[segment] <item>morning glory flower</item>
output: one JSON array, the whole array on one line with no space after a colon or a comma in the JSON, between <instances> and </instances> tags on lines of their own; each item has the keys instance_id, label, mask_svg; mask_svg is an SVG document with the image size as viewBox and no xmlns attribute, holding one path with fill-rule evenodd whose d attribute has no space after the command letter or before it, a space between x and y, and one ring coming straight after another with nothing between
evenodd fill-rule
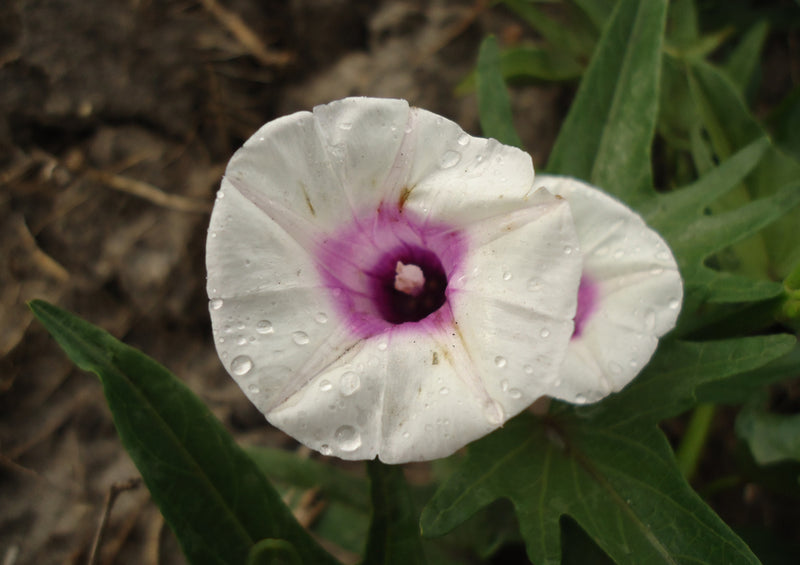
<instances>
[{"instance_id":1,"label":"morning glory flower","mask_svg":"<svg viewBox=\"0 0 800 565\"><path fill-rule=\"evenodd\" d=\"M399 100L351 98L280 118L259 129L231 159L218 194L209 229L207 251L209 308L219 357L247 396L272 423L314 450L346 459L380 459L388 464L443 457L493 430L541 396L557 396L568 387L562 365L573 340L583 262L569 201L536 187L530 157L522 151L464 133L455 123ZM582 332L589 336L591 317ZM592 284L606 280L598 273Z\"/></svg>"},{"instance_id":2,"label":"morning glory flower","mask_svg":"<svg viewBox=\"0 0 800 565\"><path fill-rule=\"evenodd\" d=\"M560 375L561 384L551 396L579 404L596 401L623 388L638 374L654 353L659 338L674 327L679 313L683 295L682 282L675 259L665 241L644 222L640 216L602 191L578 180L566 177L541 175L536 177L535 186L547 190L569 202L579 239L583 260L583 272L580 285L574 331Z\"/></svg>"}]
</instances>

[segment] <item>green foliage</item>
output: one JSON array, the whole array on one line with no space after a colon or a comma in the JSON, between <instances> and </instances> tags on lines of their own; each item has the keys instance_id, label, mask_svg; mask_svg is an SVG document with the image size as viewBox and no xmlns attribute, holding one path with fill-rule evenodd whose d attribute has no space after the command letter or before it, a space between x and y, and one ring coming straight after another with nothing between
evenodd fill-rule
<instances>
[{"instance_id":1,"label":"green foliage","mask_svg":"<svg viewBox=\"0 0 800 565\"><path fill-rule=\"evenodd\" d=\"M372 461L367 463L371 484L371 492L373 513L367 545L364 565L405 565L411 563L424 565L426 561L421 542L418 521L418 514L412 499L410 490L404 479L402 468L383 464L378 461Z\"/></svg>"},{"instance_id":2,"label":"green foliage","mask_svg":"<svg viewBox=\"0 0 800 565\"><path fill-rule=\"evenodd\" d=\"M485 39L481 46L478 59L476 80L482 132L488 137L492 137L505 144L522 147L522 143L513 125L511 106L508 94L500 69L499 51L495 38L491 36Z\"/></svg>"},{"instance_id":3,"label":"green foliage","mask_svg":"<svg viewBox=\"0 0 800 565\"><path fill-rule=\"evenodd\" d=\"M620 0L599 43L555 144L547 168L548 172L573 176L587 180L635 206L652 193L652 175L650 161L650 146L657 116L659 67L666 10L666 0L642 2L635 0Z\"/></svg>"},{"instance_id":4,"label":"green foliage","mask_svg":"<svg viewBox=\"0 0 800 565\"><path fill-rule=\"evenodd\" d=\"M542 43L518 45L501 51L493 36L482 42L474 78L483 133L519 147L506 82L561 81L583 77L549 160L547 172L582 177L634 207L670 244L684 280L685 300L677 329L661 345L645 370L624 390L588 407L555 403L542 419L524 412L500 430L470 445L467 454L434 463L430 485L410 487L401 468L367 462L368 480L324 462L269 448L240 449L202 403L163 367L96 328L51 305L34 300L32 310L78 366L99 375L119 434L191 563L336 563L296 521L266 477L286 493L314 489L327 505L310 529L314 535L364 557L364 564L460 563L463 557L486 559L503 546L520 543L536 565L564 563L759 563L758 558L686 482L702 453L716 404L741 404L763 396L765 387L798 374L800 345L778 327L800 328L800 247L796 236L800 207L800 90L790 93L769 118L770 131L749 110L767 36L781 21L776 11L757 18L752 8L739 6L723 18L728 3L683 0L574 0L553 3L524 0L503 1L542 37ZM752 402L741 412L735 429L759 465L800 460L798 416L772 414ZM658 424L695 408L693 423L676 456ZM720 66L707 61L712 52Z\"/></svg>"},{"instance_id":5,"label":"green foliage","mask_svg":"<svg viewBox=\"0 0 800 565\"><path fill-rule=\"evenodd\" d=\"M31 310L58 342L75 364L99 377L120 438L140 472L153 498L180 542L186 556L192 564L240 564L245 562L258 541L268 538L283 540L297 552L303 563L338 563L302 529L254 463L236 444L222 425L193 393L162 366L140 352L119 342L106 332L48 303L37 300L30 303Z\"/></svg>"}]
</instances>

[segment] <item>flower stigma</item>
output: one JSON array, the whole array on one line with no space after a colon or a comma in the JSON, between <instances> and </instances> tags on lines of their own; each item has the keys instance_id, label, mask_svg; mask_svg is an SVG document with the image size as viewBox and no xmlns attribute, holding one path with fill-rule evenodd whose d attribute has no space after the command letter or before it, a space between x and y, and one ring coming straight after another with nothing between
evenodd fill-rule
<instances>
[{"instance_id":1,"label":"flower stigma","mask_svg":"<svg viewBox=\"0 0 800 565\"><path fill-rule=\"evenodd\" d=\"M396 273L395 277L394 288L403 293L416 297L423 291L425 283L425 277L421 268L413 264L404 264L398 260L395 271Z\"/></svg>"}]
</instances>

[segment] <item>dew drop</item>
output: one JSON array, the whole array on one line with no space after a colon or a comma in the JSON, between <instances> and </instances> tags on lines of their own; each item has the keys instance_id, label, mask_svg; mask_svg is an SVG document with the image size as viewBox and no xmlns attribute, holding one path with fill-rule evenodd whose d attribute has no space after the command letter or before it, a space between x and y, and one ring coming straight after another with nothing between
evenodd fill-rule
<instances>
[{"instance_id":1,"label":"dew drop","mask_svg":"<svg viewBox=\"0 0 800 565\"><path fill-rule=\"evenodd\" d=\"M587 401L587 399L583 394L579 393L575 396L574 400L574 404L585 404Z\"/></svg>"},{"instance_id":2,"label":"dew drop","mask_svg":"<svg viewBox=\"0 0 800 565\"><path fill-rule=\"evenodd\" d=\"M507 281L511 279L512 278L512 274L509 272L504 272L503 275L503 280Z\"/></svg>"},{"instance_id":3,"label":"dew drop","mask_svg":"<svg viewBox=\"0 0 800 565\"><path fill-rule=\"evenodd\" d=\"M455 151L450 150L444 153L441 158L439 164L442 169L450 168L456 165L461 159L461 154Z\"/></svg>"},{"instance_id":4,"label":"dew drop","mask_svg":"<svg viewBox=\"0 0 800 565\"><path fill-rule=\"evenodd\" d=\"M243 336L239 336L237 339L237 345L242 346L246 345L247 343L247 338Z\"/></svg>"},{"instance_id":5,"label":"dew drop","mask_svg":"<svg viewBox=\"0 0 800 565\"><path fill-rule=\"evenodd\" d=\"M218 199L222 199L225 197L225 193L221 190L219 190L216 195L217 200Z\"/></svg>"},{"instance_id":6,"label":"dew drop","mask_svg":"<svg viewBox=\"0 0 800 565\"><path fill-rule=\"evenodd\" d=\"M236 375L241 376L247 374L253 367L253 363L250 357L242 355L234 358L231 363L231 371Z\"/></svg>"},{"instance_id":7,"label":"dew drop","mask_svg":"<svg viewBox=\"0 0 800 565\"><path fill-rule=\"evenodd\" d=\"M540 336L543 338L547 338L550 336L550 332L548 329L544 328L540 331Z\"/></svg>"},{"instance_id":8,"label":"dew drop","mask_svg":"<svg viewBox=\"0 0 800 565\"><path fill-rule=\"evenodd\" d=\"M504 368L507 364L507 360L502 356L496 356L494 360L495 365L499 368Z\"/></svg>"},{"instance_id":9,"label":"dew drop","mask_svg":"<svg viewBox=\"0 0 800 565\"><path fill-rule=\"evenodd\" d=\"M320 324L324 324L328 322L328 317L326 313L322 312L318 312L315 316L315 321Z\"/></svg>"},{"instance_id":10,"label":"dew drop","mask_svg":"<svg viewBox=\"0 0 800 565\"><path fill-rule=\"evenodd\" d=\"M650 274L654 276L657 276L663 273L664 271L664 269L660 267L655 267L650 270Z\"/></svg>"},{"instance_id":11,"label":"dew drop","mask_svg":"<svg viewBox=\"0 0 800 565\"><path fill-rule=\"evenodd\" d=\"M353 124L349 122L343 122L339 124L339 128L342 130L347 131L352 129Z\"/></svg>"},{"instance_id":12,"label":"dew drop","mask_svg":"<svg viewBox=\"0 0 800 565\"><path fill-rule=\"evenodd\" d=\"M250 384L249 386L248 384L248 391L254 394L256 394L260 392L260 390L258 386L254 384Z\"/></svg>"},{"instance_id":13,"label":"dew drop","mask_svg":"<svg viewBox=\"0 0 800 565\"><path fill-rule=\"evenodd\" d=\"M267 320L262 320L256 323L256 331L260 334L270 334L274 332L274 329L271 322Z\"/></svg>"},{"instance_id":14,"label":"dew drop","mask_svg":"<svg viewBox=\"0 0 800 565\"><path fill-rule=\"evenodd\" d=\"M484 406L484 414L488 422L492 425L499 425L503 422L504 418L504 412L502 407L495 401L487 401Z\"/></svg>"},{"instance_id":15,"label":"dew drop","mask_svg":"<svg viewBox=\"0 0 800 565\"><path fill-rule=\"evenodd\" d=\"M513 399L519 399L522 397L522 393L519 389L513 388L508 391L509 396Z\"/></svg>"},{"instance_id":16,"label":"dew drop","mask_svg":"<svg viewBox=\"0 0 800 565\"><path fill-rule=\"evenodd\" d=\"M328 379L320 381L319 386L320 390L324 392L330 391L331 390L333 385Z\"/></svg>"},{"instance_id":17,"label":"dew drop","mask_svg":"<svg viewBox=\"0 0 800 565\"><path fill-rule=\"evenodd\" d=\"M360 447L362 443L361 437L357 430L351 426L347 425L338 428L335 433L335 438L341 450L346 452L350 452L354 451Z\"/></svg>"},{"instance_id":18,"label":"dew drop","mask_svg":"<svg viewBox=\"0 0 800 565\"><path fill-rule=\"evenodd\" d=\"M329 456L332 454L332 450L328 444L325 444L321 445L319 450L322 455Z\"/></svg>"},{"instance_id":19,"label":"dew drop","mask_svg":"<svg viewBox=\"0 0 800 565\"><path fill-rule=\"evenodd\" d=\"M360 379L357 373L352 371L348 371L341 376L340 383L340 393L345 396L350 396L358 390L360 386Z\"/></svg>"},{"instance_id":20,"label":"dew drop","mask_svg":"<svg viewBox=\"0 0 800 565\"><path fill-rule=\"evenodd\" d=\"M565 255L568 255L572 254L573 250L574 249L570 246L564 246L563 251Z\"/></svg>"},{"instance_id":21,"label":"dew drop","mask_svg":"<svg viewBox=\"0 0 800 565\"><path fill-rule=\"evenodd\" d=\"M388 348L388 344L386 341L382 341L378 343L377 348L380 351L384 351Z\"/></svg>"},{"instance_id":22,"label":"dew drop","mask_svg":"<svg viewBox=\"0 0 800 565\"><path fill-rule=\"evenodd\" d=\"M292 337L293 341L298 345L305 345L309 343L310 339L308 335L304 332L300 331L295 331L297 332L293 332Z\"/></svg>"},{"instance_id":23,"label":"dew drop","mask_svg":"<svg viewBox=\"0 0 800 565\"><path fill-rule=\"evenodd\" d=\"M215 298L210 301L210 306L212 310L219 310L223 305L223 300L219 298Z\"/></svg>"},{"instance_id":24,"label":"dew drop","mask_svg":"<svg viewBox=\"0 0 800 565\"><path fill-rule=\"evenodd\" d=\"M407 432L403 432L402 436L405 440L406 439L410 438L410 433L406 431Z\"/></svg>"},{"instance_id":25,"label":"dew drop","mask_svg":"<svg viewBox=\"0 0 800 565\"><path fill-rule=\"evenodd\" d=\"M459 145L464 146L468 145L470 141L470 136L466 133L462 133L459 137L457 141Z\"/></svg>"},{"instance_id":26,"label":"dew drop","mask_svg":"<svg viewBox=\"0 0 800 565\"><path fill-rule=\"evenodd\" d=\"M671 299L670 299L668 304L671 309L675 310L679 308L680 304L680 300L677 298L673 298Z\"/></svg>"},{"instance_id":27,"label":"dew drop","mask_svg":"<svg viewBox=\"0 0 800 565\"><path fill-rule=\"evenodd\" d=\"M439 391L440 394L444 396L445 395L449 394L449 389L446 387L442 387Z\"/></svg>"},{"instance_id":28,"label":"dew drop","mask_svg":"<svg viewBox=\"0 0 800 565\"><path fill-rule=\"evenodd\" d=\"M525 364L523 368L524 372L529 375L533 374L534 370L533 366L528 364Z\"/></svg>"},{"instance_id":29,"label":"dew drop","mask_svg":"<svg viewBox=\"0 0 800 565\"><path fill-rule=\"evenodd\" d=\"M509 383L508 380L505 380L501 381L501 390L504 392L508 392L509 387Z\"/></svg>"},{"instance_id":30,"label":"dew drop","mask_svg":"<svg viewBox=\"0 0 800 565\"><path fill-rule=\"evenodd\" d=\"M656 258L660 260L664 260L665 261L669 259L669 254L667 251L663 250L656 254Z\"/></svg>"},{"instance_id":31,"label":"dew drop","mask_svg":"<svg viewBox=\"0 0 800 565\"><path fill-rule=\"evenodd\" d=\"M236 327L236 329L240 330L244 330L246 326L245 325L243 322L239 322Z\"/></svg>"}]
</instances>

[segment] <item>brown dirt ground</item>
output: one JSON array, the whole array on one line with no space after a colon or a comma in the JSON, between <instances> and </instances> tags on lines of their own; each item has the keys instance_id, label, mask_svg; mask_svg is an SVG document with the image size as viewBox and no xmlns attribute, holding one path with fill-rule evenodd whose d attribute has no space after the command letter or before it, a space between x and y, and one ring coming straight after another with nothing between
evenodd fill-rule
<instances>
[{"instance_id":1,"label":"brown dirt ground","mask_svg":"<svg viewBox=\"0 0 800 565\"><path fill-rule=\"evenodd\" d=\"M6 0L0 4L0 352L0 554L3 565L86 563L105 500L112 486L138 476L118 440L97 379L75 369L28 311L24 301L39 297L70 309L159 360L187 382L238 437L257 443L295 447L294 442L267 426L223 370L213 349L205 295L204 244L209 213L220 176L231 153L263 122L286 113L350 95L396 96L454 119L469 131L478 132L474 97L455 98L453 88L471 70L480 40L488 31L516 36L521 30L479 1L211 0ZM111 513L96 563L179 563L183 560L144 488L120 492ZM530 87L515 94L522 134L534 152L546 152L555 134L558 90Z\"/></svg>"}]
</instances>

